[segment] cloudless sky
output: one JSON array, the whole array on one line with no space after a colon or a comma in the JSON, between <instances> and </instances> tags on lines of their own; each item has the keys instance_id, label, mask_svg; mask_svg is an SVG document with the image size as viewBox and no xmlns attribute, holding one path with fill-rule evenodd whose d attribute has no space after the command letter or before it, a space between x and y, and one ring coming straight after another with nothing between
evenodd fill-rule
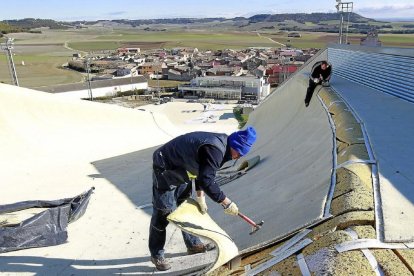
<instances>
[{"instance_id":1,"label":"cloudless sky","mask_svg":"<svg viewBox=\"0 0 414 276\"><path fill-rule=\"evenodd\" d=\"M336 12L335 6L336 0L316 0L312 1L306 0L262 0L258 1L252 0L210 0L206 1L194 0L126 0L119 1L109 0L2 0L0 7L0 20L12 19L33 18L51 19L68 21L83 20L114 19L141 19L187 17L193 18L208 17L221 17L250 16L261 13L291 13ZM414 0L354 0L354 11L366 17L377 19L384 18L409 18L414 19ZM341 2L351 2L345 0Z\"/></svg>"}]
</instances>

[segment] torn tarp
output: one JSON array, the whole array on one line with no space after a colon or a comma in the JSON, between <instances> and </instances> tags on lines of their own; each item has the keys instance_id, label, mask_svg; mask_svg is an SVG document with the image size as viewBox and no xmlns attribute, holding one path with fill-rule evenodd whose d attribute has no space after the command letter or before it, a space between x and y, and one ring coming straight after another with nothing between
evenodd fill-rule
<instances>
[{"instance_id":1,"label":"torn tarp","mask_svg":"<svg viewBox=\"0 0 414 276\"><path fill-rule=\"evenodd\" d=\"M0 253L30 248L56 245L64 243L67 239L67 232L66 230L68 223L75 221L85 213L89 200L94 188L91 188L90 190L76 197L51 201L36 200L20 202L6 205L0 205L0 214L9 213L32 208L49 208L37 214L16 224L0 226Z\"/></svg>"}]
</instances>

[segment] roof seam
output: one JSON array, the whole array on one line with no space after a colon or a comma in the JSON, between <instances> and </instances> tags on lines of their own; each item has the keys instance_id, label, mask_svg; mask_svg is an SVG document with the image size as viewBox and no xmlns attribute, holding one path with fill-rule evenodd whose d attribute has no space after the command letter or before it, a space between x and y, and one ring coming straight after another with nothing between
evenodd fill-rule
<instances>
[{"instance_id":1,"label":"roof seam","mask_svg":"<svg viewBox=\"0 0 414 276\"><path fill-rule=\"evenodd\" d=\"M394 249L392 250L394 253L401 261L414 276L414 267L412 267L408 261L404 258L399 251L400 250Z\"/></svg>"}]
</instances>

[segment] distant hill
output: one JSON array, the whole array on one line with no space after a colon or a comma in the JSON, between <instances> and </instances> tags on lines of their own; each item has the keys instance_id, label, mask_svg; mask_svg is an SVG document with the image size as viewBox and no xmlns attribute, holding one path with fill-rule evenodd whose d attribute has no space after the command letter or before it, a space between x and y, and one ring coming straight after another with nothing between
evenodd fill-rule
<instances>
[{"instance_id":1,"label":"distant hill","mask_svg":"<svg viewBox=\"0 0 414 276\"><path fill-rule=\"evenodd\" d=\"M282 22L287 20L291 20L295 21L299 23L311 22L315 24L323 21L338 20L339 17L337 13L312 13L308 14L306 13L287 13L285 14L259 14L248 18L250 23L267 22ZM361 23L370 21L374 21L376 20L366 18L359 15L355 13L351 13L349 18L351 22L356 22Z\"/></svg>"},{"instance_id":2,"label":"distant hill","mask_svg":"<svg viewBox=\"0 0 414 276\"><path fill-rule=\"evenodd\" d=\"M20 32L24 31L23 29L16 26L11 25L6 23L0 22L0 37L2 37L4 33L5 34L15 32Z\"/></svg>"},{"instance_id":3,"label":"distant hill","mask_svg":"<svg viewBox=\"0 0 414 276\"><path fill-rule=\"evenodd\" d=\"M245 17L225 18L221 17L211 18L183 18L161 19L133 20L128 20L124 19L114 20L84 21L71 22L71 24L78 24L89 25L102 24L107 25L114 24L120 24L135 27L150 25L186 25L186 29L191 27L200 28L204 27L210 29L212 25L217 29L231 29L251 31L275 29L286 31L336 32L338 32L339 26L339 17L338 13L288 13L286 14L260 14L249 17ZM359 33L366 33L373 29L388 29L387 32L392 32L392 27L388 25L380 25L388 23L367 18L355 13L350 13L349 20L352 25L350 27L350 32ZM153 30L147 27L143 30Z\"/></svg>"},{"instance_id":4,"label":"distant hill","mask_svg":"<svg viewBox=\"0 0 414 276\"><path fill-rule=\"evenodd\" d=\"M61 22L48 19L42 19L28 18L20 20L8 20L0 21L0 37L4 34L12 32L40 32L40 30L32 31L43 26L52 29L82 28L97 24L109 26L112 25L116 26L118 25L136 27L144 26L144 30L151 31L156 29L150 28L146 25L181 25L187 28L199 28L231 30L256 31L263 30L298 31L323 32L338 32L339 26L339 17L338 13L289 13L285 14L260 14L249 17L245 17L225 18L221 17L209 18L182 18L160 19L130 20L125 19L111 20L85 21ZM414 28L409 24L405 24L404 26L396 27L389 22L379 21L367 18L355 13L350 13L349 19L350 23L349 30L350 33L366 33L374 29L380 33L414 33Z\"/></svg>"},{"instance_id":5,"label":"distant hill","mask_svg":"<svg viewBox=\"0 0 414 276\"><path fill-rule=\"evenodd\" d=\"M49 19L45 19L25 18L27 19L15 20L7 20L1 21L4 23L21 28L22 29L28 30L36 28L44 27L48 27L51 29L66 29L68 28L64 23Z\"/></svg>"},{"instance_id":6,"label":"distant hill","mask_svg":"<svg viewBox=\"0 0 414 276\"><path fill-rule=\"evenodd\" d=\"M154 19L132 20L123 19L113 20L109 20L87 21L79 21L73 22L71 23L80 24L91 25L96 24L101 22L105 22L109 21L121 24L124 24L133 26L133 27L142 25L161 24L175 24L179 25L184 24L207 23L212 22L221 22L229 19L219 17L217 18L182 18L160 19Z\"/></svg>"},{"instance_id":7,"label":"distant hill","mask_svg":"<svg viewBox=\"0 0 414 276\"><path fill-rule=\"evenodd\" d=\"M300 23L311 22L316 24L322 21L338 20L338 13L291 13L289 14L258 14L248 18L244 17L226 18L221 17L211 18L182 18L160 19L126 20L128 19L107 20L89 21L76 21L68 23L69 22L61 22L48 19L41 19L29 18L17 20L8 20L0 21L0 31L13 28L23 30L28 30L43 27L48 27L52 29L65 29L71 26L75 26L80 24L91 25L101 22L112 22L134 26L144 25L159 24L199 24L215 22L232 21L248 21L249 23L270 22L282 22L288 20L296 21ZM361 16L355 13L351 13L350 18L350 22L357 22L361 23L376 20L369 19ZM4 26L5 23L8 26Z\"/></svg>"},{"instance_id":8,"label":"distant hill","mask_svg":"<svg viewBox=\"0 0 414 276\"><path fill-rule=\"evenodd\" d=\"M235 21L242 21L246 20L251 23L268 22L282 22L286 20L291 20L296 21L300 23L308 22L317 23L323 21L338 20L338 13L312 13L308 14L304 13L291 13L289 14L258 14L248 18L244 17L226 18L221 17L213 18L183 18L161 19L132 20L126 20L122 19L118 20L110 20L113 22L124 24L129 24L135 26L141 25L158 24L183 24L206 23L212 22ZM375 20L366 18L359 15L355 13L350 13L350 22L362 22L375 21ZM95 21L87 22L83 21L81 22L75 22L78 23L95 24L101 21Z\"/></svg>"},{"instance_id":9,"label":"distant hill","mask_svg":"<svg viewBox=\"0 0 414 276\"><path fill-rule=\"evenodd\" d=\"M64 23L56 21L49 19L45 19L25 18L27 19L15 20L8 20L0 21L0 35L15 32L34 32L33 29L44 27L47 27L51 29L67 29L68 27Z\"/></svg>"},{"instance_id":10,"label":"distant hill","mask_svg":"<svg viewBox=\"0 0 414 276\"><path fill-rule=\"evenodd\" d=\"M212 22L235 21L249 21L249 23L272 22L282 22L287 20L291 20L300 23L311 22L316 24L322 21L338 20L338 13L288 13L286 14L258 14L248 18L244 17L236 17L231 19L219 17L215 18L183 18L161 19L137 20L111 20L114 22L125 24L129 24L135 26L153 24L183 24L206 23ZM355 22L362 23L375 20L363 17L355 13L350 13L350 22ZM93 24L100 21L96 21L94 22L89 22L89 24Z\"/></svg>"}]
</instances>

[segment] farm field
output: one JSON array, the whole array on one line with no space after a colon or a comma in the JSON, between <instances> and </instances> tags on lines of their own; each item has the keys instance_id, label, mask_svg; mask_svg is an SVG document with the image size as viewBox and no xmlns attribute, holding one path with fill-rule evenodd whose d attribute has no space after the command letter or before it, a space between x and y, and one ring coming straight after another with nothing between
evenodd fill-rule
<instances>
[{"instance_id":1,"label":"farm field","mask_svg":"<svg viewBox=\"0 0 414 276\"><path fill-rule=\"evenodd\" d=\"M287 37L286 35L271 35L270 37L274 40L282 43L287 45L291 47L304 49L305 48L322 48L326 47L329 43L336 43L338 40L338 35L329 33L307 32L300 32L301 36L300 38ZM347 40L352 44L359 44L360 38L364 36L361 35L350 35Z\"/></svg>"},{"instance_id":2,"label":"farm field","mask_svg":"<svg viewBox=\"0 0 414 276\"><path fill-rule=\"evenodd\" d=\"M330 43L338 43L338 35L332 33L310 32L299 32L303 36L299 38L289 38L285 35L273 34L262 34L262 36L270 37L276 41L297 48L322 48L326 47ZM414 34L379 34L379 38L382 42L382 45L388 47L414 47ZM366 35L358 34L349 34L348 39L351 45L359 45L361 37L362 39Z\"/></svg>"},{"instance_id":3,"label":"farm field","mask_svg":"<svg viewBox=\"0 0 414 276\"><path fill-rule=\"evenodd\" d=\"M414 34L380 34L379 37L382 42L384 46L395 47L410 47L410 48L414 47Z\"/></svg>"},{"instance_id":4,"label":"farm field","mask_svg":"<svg viewBox=\"0 0 414 276\"><path fill-rule=\"evenodd\" d=\"M194 47L200 50L237 49L252 47L282 47L277 42L296 48L322 48L331 43L336 43L338 39L337 34L316 32L300 32L302 37L298 38L287 37L287 33L273 30L268 30L258 33L254 31L242 31L211 29L186 29L182 26L156 26L151 28L165 31L147 31L136 28L119 28L100 26L96 26L84 29L55 30L43 29L41 34L29 33L17 33L8 35L16 40L14 48L16 68L21 86L34 87L83 81L83 75L77 72L63 69L60 67L69 61L74 53L100 52L107 50L114 50L119 47L138 47L143 50L159 48ZM379 36L384 46L399 47L414 47L414 34L380 34ZM0 52L0 59L0 74L0 82L11 83L4 52ZM358 45L362 35L350 34L347 40L352 44Z\"/></svg>"},{"instance_id":5,"label":"farm field","mask_svg":"<svg viewBox=\"0 0 414 276\"><path fill-rule=\"evenodd\" d=\"M256 34L247 32L230 32L226 33L212 32L149 32L141 31L137 33L122 32L118 35L107 35L97 36L94 40L86 42L72 42L68 44L68 47L79 50L91 50L108 49L107 46L111 49L115 49L122 46L132 44L138 47L142 45L144 49L148 49L148 46L153 46L166 48L183 47L195 47L201 50L215 50L227 48L239 49L243 48L260 46L267 47L272 47L273 43L265 39L258 37Z\"/></svg>"},{"instance_id":6,"label":"farm field","mask_svg":"<svg viewBox=\"0 0 414 276\"><path fill-rule=\"evenodd\" d=\"M81 74L77 72L60 68L63 64L68 62L69 56L56 56L52 52L49 56L46 52L41 54L16 54L14 57L15 64L20 86L30 88L48 85L53 85L57 84L78 82L84 80ZM1 52L0 57L0 76L0 82L11 84L11 82L5 54ZM24 65L21 64L23 60Z\"/></svg>"}]
</instances>

